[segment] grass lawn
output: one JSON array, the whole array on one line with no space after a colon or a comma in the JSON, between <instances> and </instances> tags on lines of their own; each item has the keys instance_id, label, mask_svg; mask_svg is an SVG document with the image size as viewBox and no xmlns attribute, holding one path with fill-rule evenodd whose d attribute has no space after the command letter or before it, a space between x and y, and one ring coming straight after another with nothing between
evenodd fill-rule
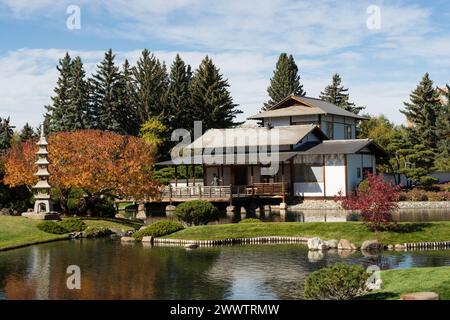
<instances>
[{"instance_id":1,"label":"grass lawn","mask_svg":"<svg viewBox=\"0 0 450 320\"><path fill-rule=\"evenodd\" d=\"M13 248L17 246L21 246L35 244L47 241L62 239L66 239L68 235L56 235L43 232L36 227L40 221L16 216L0 216L0 250L4 249ZM88 226L104 227L111 229L117 229L125 231L134 229L140 225L139 223L128 221L124 221L117 219L105 219L107 220L89 219L85 220L83 219Z\"/></svg>"},{"instance_id":2,"label":"grass lawn","mask_svg":"<svg viewBox=\"0 0 450 320\"><path fill-rule=\"evenodd\" d=\"M450 300L450 267L429 267L425 268L414 268L406 269L386 270L381 272L382 285L382 289L373 293L360 297L362 299L399 299L401 294L423 291L430 291L438 293L440 300Z\"/></svg>"},{"instance_id":3,"label":"grass lawn","mask_svg":"<svg viewBox=\"0 0 450 320\"><path fill-rule=\"evenodd\" d=\"M230 224L200 226L190 227L164 237L169 238L195 240L214 240L230 238L269 236L296 236L311 237L316 236L326 240L335 239L346 239L356 244L360 244L365 240L372 239L376 239L385 244L393 244L409 242L450 241L450 222L410 223L399 223L399 231L381 232L372 232L367 229L365 225L359 222L310 222L306 223L290 222L266 222L262 223Z\"/></svg>"},{"instance_id":4,"label":"grass lawn","mask_svg":"<svg viewBox=\"0 0 450 320\"><path fill-rule=\"evenodd\" d=\"M39 222L39 221L22 217L10 216L0 216L0 249L5 249L12 247L29 244L32 244L56 239L67 238L67 235L56 235L43 232L39 230L36 226Z\"/></svg>"}]
</instances>

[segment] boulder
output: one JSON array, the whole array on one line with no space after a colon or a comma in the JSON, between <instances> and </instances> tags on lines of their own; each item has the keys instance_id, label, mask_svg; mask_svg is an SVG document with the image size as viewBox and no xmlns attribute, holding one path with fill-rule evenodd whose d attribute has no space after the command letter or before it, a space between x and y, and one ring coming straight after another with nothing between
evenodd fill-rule
<instances>
[{"instance_id":1,"label":"boulder","mask_svg":"<svg viewBox=\"0 0 450 320\"><path fill-rule=\"evenodd\" d=\"M230 205L226 207L226 212L229 213L234 213L235 209L235 206L231 205Z\"/></svg>"},{"instance_id":2,"label":"boulder","mask_svg":"<svg viewBox=\"0 0 450 320\"><path fill-rule=\"evenodd\" d=\"M4 208L0 209L0 215L11 215L12 213L13 212L9 209L7 208Z\"/></svg>"},{"instance_id":3,"label":"boulder","mask_svg":"<svg viewBox=\"0 0 450 320\"><path fill-rule=\"evenodd\" d=\"M394 248L396 249L394 250L404 250L405 248L405 246L401 244L396 244Z\"/></svg>"},{"instance_id":4,"label":"boulder","mask_svg":"<svg viewBox=\"0 0 450 320\"><path fill-rule=\"evenodd\" d=\"M390 244L386 246L387 250L393 250L394 248L395 247L391 244Z\"/></svg>"},{"instance_id":5,"label":"boulder","mask_svg":"<svg viewBox=\"0 0 450 320\"><path fill-rule=\"evenodd\" d=\"M365 251L376 250L380 250L384 247L383 246L378 240L367 240L363 242L361 246L361 250L367 250Z\"/></svg>"},{"instance_id":6,"label":"boulder","mask_svg":"<svg viewBox=\"0 0 450 320\"><path fill-rule=\"evenodd\" d=\"M328 249L328 247L325 243L324 241L317 237L313 238L308 239L308 246L309 250L314 250L312 251L320 250L324 250Z\"/></svg>"},{"instance_id":7,"label":"boulder","mask_svg":"<svg viewBox=\"0 0 450 320\"><path fill-rule=\"evenodd\" d=\"M345 239L341 239L338 244L338 249L341 250L354 250L354 249L351 242Z\"/></svg>"},{"instance_id":8,"label":"boulder","mask_svg":"<svg viewBox=\"0 0 450 320\"><path fill-rule=\"evenodd\" d=\"M83 234L83 232L73 232L69 234L69 238L72 239L77 239L82 238Z\"/></svg>"},{"instance_id":9,"label":"boulder","mask_svg":"<svg viewBox=\"0 0 450 320\"><path fill-rule=\"evenodd\" d=\"M338 248L338 244L339 242L340 241L332 239L334 240L326 240L325 243L328 247L330 249L336 249Z\"/></svg>"},{"instance_id":10,"label":"boulder","mask_svg":"<svg viewBox=\"0 0 450 320\"><path fill-rule=\"evenodd\" d=\"M125 217L123 214L119 213L118 212L115 216L115 218L122 219L126 218Z\"/></svg>"},{"instance_id":11,"label":"boulder","mask_svg":"<svg viewBox=\"0 0 450 320\"><path fill-rule=\"evenodd\" d=\"M142 242L145 243L152 243L153 241L153 237L151 236L146 236L142 237Z\"/></svg>"},{"instance_id":12,"label":"boulder","mask_svg":"<svg viewBox=\"0 0 450 320\"><path fill-rule=\"evenodd\" d=\"M136 240L134 237L124 236L122 238L121 236L121 241L124 242L135 242Z\"/></svg>"},{"instance_id":13,"label":"boulder","mask_svg":"<svg viewBox=\"0 0 450 320\"><path fill-rule=\"evenodd\" d=\"M136 219L142 220L146 220L147 218L145 211L139 211L136 215Z\"/></svg>"},{"instance_id":14,"label":"boulder","mask_svg":"<svg viewBox=\"0 0 450 320\"><path fill-rule=\"evenodd\" d=\"M417 292L415 293L403 294L400 296L400 300L439 300L439 296L437 293L433 292Z\"/></svg>"}]
</instances>

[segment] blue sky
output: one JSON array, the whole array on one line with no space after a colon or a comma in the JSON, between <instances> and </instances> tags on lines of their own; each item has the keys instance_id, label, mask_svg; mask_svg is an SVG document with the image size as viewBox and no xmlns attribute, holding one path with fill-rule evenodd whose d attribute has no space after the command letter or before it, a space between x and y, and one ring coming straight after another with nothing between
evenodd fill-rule
<instances>
[{"instance_id":1,"label":"blue sky","mask_svg":"<svg viewBox=\"0 0 450 320\"><path fill-rule=\"evenodd\" d=\"M241 120L256 113L267 99L266 90L279 52L293 53L300 69L301 79L308 96L317 97L330 80L333 73L341 74L345 86L350 88L351 101L367 107L366 111L374 115L383 113L396 123L404 123L404 118L399 111L425 72L429 72L436 85L442 86L450 81L450 2L445 0L423 1L356 1L224 0L220 1L202 0L119 0L102 1L0 0L0 117L11 116L13 124L20 128L27 121L35 126L41 122L45 104L49 103L57 76L55 65L67 49L73 55L81 55L89 74L94 71L105 50L111 48L116 52L118 63L127 58L134 62L143 48L147 48L169 65L177 52L195 68L206 54L211 56L231 85L230 89L236 102L244 113L240 116ZM81 30L69 30L65 24L69 16L66 11L69 5L76 5L80 7ZM380 10L380 29L368 29L366 22L371 16L366 9L375 4Z\"/></svg>"}]
</instances>

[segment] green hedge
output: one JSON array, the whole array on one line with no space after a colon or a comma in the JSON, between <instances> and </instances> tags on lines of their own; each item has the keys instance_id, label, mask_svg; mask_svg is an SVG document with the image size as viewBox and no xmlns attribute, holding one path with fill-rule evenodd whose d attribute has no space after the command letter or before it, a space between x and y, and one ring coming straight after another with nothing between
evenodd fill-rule
<instances>
[{"instance_id":1,"label":"green hedge","mask_svg":"<svg viewBox=\"0 0 450 320\"><path fill-rule=\"evenodd\" d=\"M342 263L337 263L332 266L323 268L310 274L305 281L304 295L306 299L317 300L347 300L352 299L366 292L366 282L369 276L361 266L357 265L349 265Z\"/></svg>"},{"instance_id":2,"label":"green hedge","mask_svg":"<svg viewBox=\"0 0 450 320\"><path fill-rule=\"evenodd\" d=\"M219 212L217 208L209 202L204 200L192 200L178 205L174 211L174 216L178 218L181 221L188 225L205 225L212 221L219 219Z\"/></svg>"},{"instance_id":3,"label":"green hedge","mask_svg":"<svg viewBox=\"0 0 450 320\"><path fill-rule=\"evenodd\" d=\"M83 237L88 238L106 237L109 236L113 233L110 229L102 227L95 227L89 226L91 227L87 227L83 232Z\"/></svg>"},{"instance_id":4,"label":"green hedge","mask_svg":"<svg viewBox=\"0 0 450 320\"><path fill-rule=\"evenodd\" d=\"M69 232L78 232L83 231L87 228L87 224L81 220L77 218L68 218L63 220L59 223L59 224L63 227Z\"/></svg>"},{"instance_id":5,"label":"green hedge","mask_svg":"<svg viewBox=\"0 0 450 320\"><path fill-rule=\"evenodd\" d=\"M37 226L38 229L47 233L56 234L62 234L69 233L69 231L60 224L53 221L42 221L44 222L40 222Z\"/></svg>"},{"instance_id":6,"label":"green hedge","mask_svg":"<svg viewBox=\"0 0 450 320\"><path fill-rule=\"evenodd\" d=\"M132 235L137 239L142 239L142 237L147 236L159 237L173 233L178 231L184 229L184 228L180 223L172 221L159 221L152 224L146 228L136 232Z\"/></svg>"}]
</instances>

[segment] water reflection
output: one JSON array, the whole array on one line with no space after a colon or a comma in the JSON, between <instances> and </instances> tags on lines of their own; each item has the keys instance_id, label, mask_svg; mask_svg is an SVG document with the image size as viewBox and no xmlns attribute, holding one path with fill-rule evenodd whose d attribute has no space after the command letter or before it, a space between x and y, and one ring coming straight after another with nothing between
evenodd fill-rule
<instances>
[{"instance_id":1,"label":"water reflection","mask_svg":"<svg viewBox=\"0 0 450 320\"><path fill-rule=\"evenodd\" d=\"M302 297L301 285L309 273L322 267L340 261L359 264L366 267L372 264L378 264L382 269L450 265L450 251L404 252L391 252L380 255L364 255L359 252L347 252L344 256L339 251L317 252L309 252L303 245L256 245L203 248L190 251L177 247L152 247L139 244L123 245L119 241L105 240L78 240L47 244L0 253L0 298L7 299L296 299ZM81 267L81 290L69 290L66 286L66 267L73 264Z\"/></svg>"}]
</instances>

